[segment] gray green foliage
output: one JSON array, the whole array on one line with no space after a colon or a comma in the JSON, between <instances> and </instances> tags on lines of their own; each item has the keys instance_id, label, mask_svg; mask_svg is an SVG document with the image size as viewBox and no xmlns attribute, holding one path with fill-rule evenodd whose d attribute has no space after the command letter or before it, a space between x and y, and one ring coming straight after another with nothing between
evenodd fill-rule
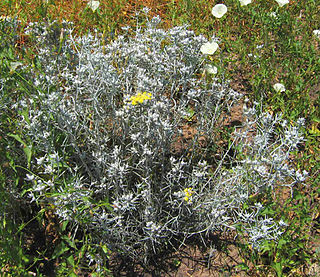
<instances>
[{"instance_id":1,"label":"gray green foliage","mask_svg":"<svg viewBox=\"0 0 320 277\"><path fill-rule=\"evenodd\" d=\"M168 244L194 236L202 236L218 230L233 229L239 224L245 226L252 244L257 248L264 239L275 240L282 234L281 226L271 218L262 217L258 214L263 208L260 203L255 203L246 210L242 208L252 194L261 193L277 186L292 186L297 182L302 182L305 177L291 167L288 156L302 140L303 119L296 127L289 126L280 116L275 118L266 113L259 113L255 107L245 109L243 127L236 131L235 138L220 159L211 159L216 154L210 146L217 144L218 136L214 136L222 124L221 117L239 98L239 94L229 88L227 84L202 74L207 61L199 50L202 44L208 41L202 36L197 36L185 26L172 28L167 31L156 28L161 19L157 17L147 22L147 28L136 27L133 35L122 35L109 45L103 45L98 33L80 37L72 36L72 24L58 30L55 22L48 26L41 24L31 24L27 31L39 44L37 59L38 69L30 69L30 75L36 88L30 98L14 105L15 109L29 111L20 123L26 137L30 138L35 152L31 165L32 174L26 175L26 181L32 189L28 193L29 200L50 205L61 221L69 221L77 226L90 230L93 241L104 243L112 250L145 262L155 254L159 254ZM182 130L187 127L193 130L193 135L186 141ZM238 156L229 156L229 150L236 148ZM232 160L233 166L226 166L226 157ZM188 121L190 115L195 118L195 122ZM217 38L211 40L219 42Z\"/></svg>"}]
</instances>

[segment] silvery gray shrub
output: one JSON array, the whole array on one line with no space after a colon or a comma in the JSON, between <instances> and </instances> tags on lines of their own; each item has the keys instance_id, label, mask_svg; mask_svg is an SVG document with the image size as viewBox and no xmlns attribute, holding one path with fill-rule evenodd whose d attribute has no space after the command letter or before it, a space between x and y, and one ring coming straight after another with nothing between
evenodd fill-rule
<instances>
[{"instance_id":1,"label":"silvery gray shrub","mask_svg":"<svg viewBox=\"0 0 320 277\"><path fill-rule=\"evenodd\" d=\"M211 232L234 229L240 224L246 231L253 246L259 248L262 241L277 239L281 234L285 223L261 216L262 205L258 202L246 209L242 208L251 195L265 192L278 186L292 186L299 182L303 182L307 174L298 172L292 167L289 156L303 140L302 135L303 119L292 126L279 116L274 117L259 110L255 102L250 109L245 104L242 126L236 129L230 146L218 160L212 146L216 145L223 117L241 96L226 84L202 74L206 65L206 58L199 50L202 44L208 41L205 37L196 35L185 26L175 27L166 31L157 27L161 20L156 16L143 28L137 25L136 30L124 29L128 33L107 44L97 32L80 37L72 35L72 24L63 22L63 29L55 23L31 23L27 31L37 47L36 67L30 68L30 77L35 87L30 98L26 99L15 105L14 109L27 111L28 115L21 118L21 126L25 131L25 136L30 138L35 154L30 173L25 180L31 187L28 196L30 200L44 203L51 206L61 221L69 221L76 229L80 227L90 231L94 239L93 244L104 243L112 250L140 261L147 261L153 255L158 254L169 245L182 245L186 239L195 236L203 237ZM88 255L89 259L99 263L102 257ZM226 160L232 158L232 164L227 166ZM236 149L236 155L231 156L231 149Z\"/></svg>"}]
</instances>

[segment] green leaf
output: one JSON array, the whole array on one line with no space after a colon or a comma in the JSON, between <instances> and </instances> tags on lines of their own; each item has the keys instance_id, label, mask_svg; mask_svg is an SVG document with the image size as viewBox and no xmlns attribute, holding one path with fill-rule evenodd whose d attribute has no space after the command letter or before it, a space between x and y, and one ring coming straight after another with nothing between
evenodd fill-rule
<instances>
[{"instance_id":1,"label":"green leaf","mask_svg":"<svg viewBox=\"0 0 320 277\"><path fill-rule=\"evenodd\" d=\"M106 245L102 245L101 247L103 251L106 255L110 254L110 252Z\"/></svg>"},{"instance_id":2,"label":"green leaf","mask_svg":"<svg viewBox=\"0 0 320 277\"><path fill-rule=\"evenodd\" d=\"M30 122L28 110L23 110L21 113L21 114L24 118L29 125L30 123Z\"/></svg>"},{"instance_id":3,"label":"green leaf","mask_svg":"<svg viewBox=\"0 0 320 277\"><path fill-rule=\"evenodd\" d=\"M278 243L278 249L282 249L282 246L286 244L287 242L285 239L281 238Z\"/></svg>"},{"instance_id":4,"label":"green leaf","mask_svg":"<svg viewBox=\"0 0 320 277\"><path fill-rule=\"evenodd\" d=\"M314 122L319 123L320 123L320 118L314 117L313 120Z\"/></svg>"},{"instance_id":5,"label":"green leaf","mask_svg":"<svg viewBox=\"0 0 320 277\"><path fill-rule=\"evenodd\" d=\"M8 134L8 136L12 137L22 144L25 145L27 144L17 135L15 134Z\"/></svg>"},{"instance_id":6,"label":"green leaf","mask_svg":"<svg viewBox=\"0 0 320 277\"><path fill-rule=\"evenodd\" d=\"M249 269L248 265L244 263L241 263L235 266L241 270L249 270Z\"/></svg>"},{"instance_id":7,"label":"green leaf","mask_svg":"<svg viewBox=\"0 0 320 277\"><path fill-rule=\"evenodd\" d=\"M77 248L74 241L72 240L67 236L62 236L62 240L63 238L65 242L66 241L72 248L77 249Z\"/></svg>"},{"instance_id":8,"label":"green leaf","mask_svg":"<svg viewBox=\"0 0 320 277\"><path fill-rule=\"evenodd\" d=\"M31 161L32 155L32 151L29 147L25 146L27 147L23 147L25 148L23 149L25 154L26 154L27 159L28 163L28 168L30 168Z\"/></svg>"},{"instance_id":9,"label":"green leaf","mask_svg":"<svg viewBox=\"0 0 320 277\"><path fill-rule=\"evenodd\" d=\"M72 271L71 270L68 274L69 277L76 277L79 275L77 275Z\"/></svg>"},{"instance_id":10,"label":"green leaf","mask_svg":"<svg viewBox=\"0 0 320 277\"><path fill-rule=\"evenodd\" d=\"M71 255L67 258L67 262L73 267L74 267L74 259L73 255Z\"/></svg>"},{"instance_id":11,"label":"green leaf","mask_svg":"<svg viewBox=\"0 0 320 277\"><path fill-rule=\"evenodd\" d=\"M192 108L188 107L186 111L187 115L184 116L184 119L190 122L193 121L193 118L195 114L195 112Z\"/></svg>"},{"instance_id":12,"label":"green leaf","mask_svg":"<svg viewBox=\"0 0 320 277\"><path fill-rule=\"evenodd\" d=\"M55 249L53 254L52 257L54 259L61 256L63 254L69 250L69 247L63 242L61 242Z\"/></svg>"},{"instance_id":13,"label":"green leaf","mask_svg":"<svg viewBox=\"0 0 320 277\"><path fill-rule=\"evenodd\" d=\"M276 270L277 274L278 277L279 277L283 276L282 271L282 267L281 263L277 262L273 264L273 268Z\"/></svg>"},{"instance_id":14,"label":"green leaf","mask_svg":"<svg viewBox=\"0 0 320 277\"><path fill-rule=\"evenodd\" d=\"M62 223L61 230L64 231L65 231L67 226L69 222L70 221L65 221Z\"/></svg>"},{"instance_id":15,"label":"green leaf","mask_svg":"<svg viewBox=\"0 0 320 277\"><path fill-rule=\"evenodd\" d=\"M25 189L21 192L21 196L23 196L27 193L33 190L32 188L28 188L30 189Z\"/></svg>"},{"instance_id":16,"label":"green leaf","mask_svg":"<svg viewBox=\"0 0 320 277\"><path fill-rule=\"evenodd\" d=\"M23 147L24 152L26 155L28 163L28 168L30 168L30 166L32 155L32 149L21 139L19 135L15 134L8 134L8 136L12 137L22 144L23 144L24 148Z\"/></svg>"},{"instance_id":17,"label":"green leaf","mask_svg":"<svg viewBox=\"0 0 320 277\"><path fill-rule=\"evenodd\" d=\"M85 243L81 248L79 252L78 253L78 258L81 259L84 255L86 251L87 246Z\"/></svg>"},{"instance_id":18,"label":"green leaf","mask_svg":"<svg viewBox=\"0 0 320 277\"><path fill-rule=\"evenodd\" d=\"M314 125L312 125L311 129L308 130L310 134L316 136L320 136L320 130Z\"/></svg>"}]
</instances>

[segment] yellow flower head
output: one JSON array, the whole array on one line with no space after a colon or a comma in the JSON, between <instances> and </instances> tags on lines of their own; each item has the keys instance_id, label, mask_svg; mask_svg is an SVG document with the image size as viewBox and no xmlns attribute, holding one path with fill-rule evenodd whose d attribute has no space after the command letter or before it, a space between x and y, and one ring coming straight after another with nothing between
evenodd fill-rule
<instances>
[{"instance_id":1,"label":"yellow flower head","mask_svg":"<svg viewBox=\"0 0 320 277\"><path fill-rule=\"evenodd\" d=\"M152 98L152 94L150 93L144 92L142 93L140 92L135 95L130 97L130 103L134 106L138 104L142 104L145 100L150 100Z\"/></svg>"},{"instance_id":2,"label":"yellow flower head","mask_svg":"<svg viewBox=\"0 0 320 277\"><path fill-rule=\"evenodd\" d=\"M190 187L189 188L185 188L184 191L184 195L185 193L184 199L186 202L190 202L190 198L194 193L193 189Z\"/></svg>"}]
</instances>

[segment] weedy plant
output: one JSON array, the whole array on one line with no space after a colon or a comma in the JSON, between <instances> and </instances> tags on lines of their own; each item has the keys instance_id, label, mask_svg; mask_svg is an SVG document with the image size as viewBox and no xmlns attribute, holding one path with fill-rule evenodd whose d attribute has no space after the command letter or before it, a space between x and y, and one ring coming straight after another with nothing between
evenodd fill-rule
<instances>
[{"instance_id":1,"label":"weedy plant","mask_svg":"<svg viewBox=\"0 0 320 277\"><path fill-rule=\"evenodd\" d=\"M2 275L7 268L11 267L17 275L23 275L29 260L22 247L23 243L23 237L20 231L23 229L22 211L25 203L20 199L20 185L19 181L21 176L16 165L20 164L23 165L27 163L22 149L16 147L16 140L8 136L15 127L14 113L10 110L10 106L17 100L22 93L23 89L21 85L21 76L14 71L20 67L23 63L18 62L14 47L17 42L18 36L17 37L18 21L10 18L0 18L0 116L0 199L1 203L0 208L0 263L1 267L0 274Z\"/></svg>"},{"instance_id":2,"label":"weedy plant","mask_svg":"<svg viewBox=\"0 0 320 277\"><path fill-rule=\"evenodd\" d=\"M146 19L146 27L142 28L139 24L132 30L126 27L127 34L119 37L108 45L98 32L79 37L74 35L72 23L30 23L26 31L36 48L33 67L21 66L30 73L26 78L31 82L27 97L15 102L11 107L21 117L18 123L22 136L13 138L23 144L27 158L24 162L25 171L23 191L29 202L53 211L69 234L65 239L69 246L60 244L53 256L57 257L71 248L78 249L81 242L78 237L86 233L79 256L85 257L87 264L94 264L98 272L106 267L108 249L145 265L149 264L166 249L183 245L187 239L196 236L202 238L214 231L240 229L254 248L259 249L266 240L273 241L278 239L286 228L286 224L263 214L263 205L251 198L282 186L292 187L303 182L308 174L295 170L290 160L290 155L302 141L303 119L298 120L296 126L292 126L280 116L273 116L262 111L256 102L251 106L246 102L243 113L243 126L236 129L229 147L221 155L216 150L224 117L241 96L226 84L212 77L207 69L212 67L203 46L219 44L219 38L212 37L209 44L205 37L196 35L185 26L175 27L166 31L158 28L160 18L156 17L151 20ZM69 264L76 268L77 262L70 255Z\"/></svg>"}]
</instances>

